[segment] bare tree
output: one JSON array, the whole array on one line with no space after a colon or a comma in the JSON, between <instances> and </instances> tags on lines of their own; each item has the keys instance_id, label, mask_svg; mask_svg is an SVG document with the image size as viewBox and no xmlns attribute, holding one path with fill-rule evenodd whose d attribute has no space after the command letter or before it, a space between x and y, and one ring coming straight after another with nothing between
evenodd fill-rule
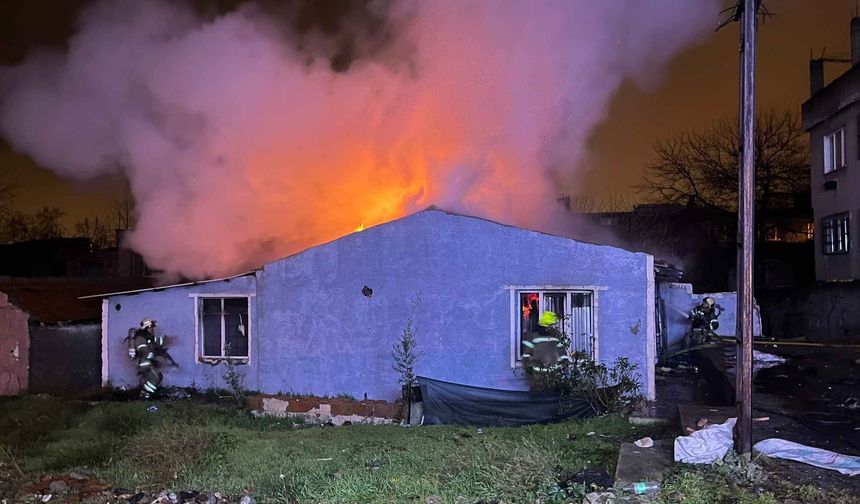
<instances>
[{"instance_id":1,"label":"bare tree","mask_svg":"<svg viewBox=\"0 0 860 504\"><path fill-rule=\"evenodd\" d=\"M132 228L134 225L134 202L132 196L128 193L125 194L115 199L113 204L112 213L113 221L114 219L115 230L126 230Z\"/></svg>"},{"instance_id":2,"label":"bare tree","mask_svg":"<svg viewBox=\"0 0 860 504\"><path fill-rule=\"evenodd\" d=\"M722 213L736 211L738 196L738 169L741 144L737 119L720 121L705 132L689 132L655 144L656 160L648 167L643 183L638 186L640 193L652 201L696 206ZM785 205L794 194L808 191L810 182L807 138L795 114L789 110L779 113L773 111L757 116L755 145L756 175L757 241L764 241L767 231L764 224L770 211Z\"/></svg>"},{"instance_id":3,"label":"bare tree","mask_svg":"<svg viewBox=\"0 0 860 504\"><path fill-rule=\"evenodd\" d=\"M43 206L34 216L32 222L32 235L31 239L49 239L62 237L64 233L64 227L60 221L65 214L59 207L51 207Z\"/></svg>"},{"instance_id":4,"label":"bare tree","mask_svg":"<svg viewBox=\"0 0 860 504\"><path fill-rule=\"evenodd\" d=\"M566 195L561 198L568 201L567 205L570 210L575 213L586 213L627 212L632 210L636 205L635 201L628 194L622 194L612 193L605 196L600 196L591 191L583 191L573 195Z\"/></svg>"},{"instance_id":5,"label":"bare tree","mask_svg":"<svg viewBox=\"0 0 860 504\"><path fill-rule=\"evenodd\" d=\"M12 212L12 204L18 191L19 187L16 183L9 181L0 181L0 220L7 218Z\"/></svg>"},{"instance_id":6,"label":"bare tree","mask_svg":"<svg viewBox=\"0 0 860 504\"><path fill-rule=\"evenodd\" d=\"M107 223L100 221L98 217L92 219L86 218L75 223L75 233L77 237L88 238L95 249L102 249L113 245L114 239L113 234L109 229Z\"/></svg>"},{"instance_id":7,"label":"bare tree","mask_svg":"<svg viewBox=\"0 0 860 504\"><path fill-rule=\"evenodd\" d=\"M9 210L0 223L0 243L14 243L33 239L33 218L21 211Z\"/></svg>"}]
</instances>

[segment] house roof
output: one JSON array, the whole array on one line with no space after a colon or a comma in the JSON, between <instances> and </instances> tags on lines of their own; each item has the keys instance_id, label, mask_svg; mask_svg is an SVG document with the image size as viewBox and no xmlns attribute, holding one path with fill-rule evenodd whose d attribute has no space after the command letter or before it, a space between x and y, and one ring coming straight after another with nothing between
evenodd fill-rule
<instances>
[{"instance_id":1,"label":"house roof","mask_svg":"<svg viewBox=\"0 0 860 504\"><path fill-rule=\"evenodd\" d=\"M109 290L131 289L152 286L152 280L144 278L85 278L63 277L0 277L0 291L7 295L10 302L30 315L31 320L46 323L76 322L95 321L101 318L101 301L88 295Z\"/></svg>"},{"instance_id":2,"label":"house roof","mask_svg":"<svg viewBox=\"0 0 860 504\"><path fill-rule=\"evenodd\" d=\"M591 245L602 246L623 250L627 250L616 246L596 243L571 237L525 228L503 223L489 219L456 212L444 209L435 205L431 205L425 209L388 221L366 228L362 232L378 227L383 226L427 212L440 212L452 216L478 220L504 227L513 228L570 240ZM79 299L84 300L119 295L131 295L143 292L164 290L169 288L190 286L221 281L228 281L232 279L255 274L257 269L227 277L196 281L131 290L101 293L83 296ZM339 240L350 235L344 235L327 242L318 244L269 262L274 262L295 256L310 250ZM627 251L633 253L637 252Z\"/></svg>"},{"instance_id":3,"label":"house roof","mask_svg":"<svg viewBox=\"0 0 860 504\"><path fill-rule=\"evenodd\" d=\"M174 284L159 286L109 292L102 292L79 297L80 300L88 300L107 297L115 295L130 295L150 291L158 291L170 288L197 285L221 281L227 281L241 277L255 274L256 269L239 274L226 277L218 278Z\"/></svg>"}]
</instances>

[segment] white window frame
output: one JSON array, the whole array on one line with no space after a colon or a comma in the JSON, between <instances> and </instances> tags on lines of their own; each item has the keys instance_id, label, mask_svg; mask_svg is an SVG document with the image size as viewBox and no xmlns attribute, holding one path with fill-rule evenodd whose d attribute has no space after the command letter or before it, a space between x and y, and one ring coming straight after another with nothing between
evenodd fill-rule
<instances>
[{"instance_id":1,"label":"white window frame","mask_svg":"<svg viewBox=\"0 0 860 504\"><path fill-rule=\"evenodd\" d=\"M822 247L822 251L823 255L842 255L850 253L851 246L851 217L850 212L842 212L840 213L826 216L821 219ZM834 234L833 239L828 242L827 235L831 230Z\"/></svg>"},{"instance_id":2,"label":"white window frame","mask_svg":"<svg viewBox=\"0 0 860 504\"><path fill-rule=\"evenodd\" d=\"M512 285L503 287L509 291L510 307L510 364L512 368L520 368L524 365L519 357L520 347L520 294L526 292L536 292L540 294L540 306L544 306L543 297L544 293L557 293L561 292L572 293L588 293L592 295L592 320L593 360L599 361L600 352L599 323L599 292L607 290L607 286L581 285ZM567 313L571 313L570 306L566 306ZM565 303L570 304L570 295Z\"/></svg>"},{"instance_id":3,"label":"white window frame","mask_svg":"<svg viewBox=\"0 0 860 504\"><path fill-rule=\"evenodd\" d=\"M823 136L824 173L827 174L846 166L845 161L845 128L841 127ZM837 161L837 149L833 148L838 137L839 140L838 159Z\"/></svg>"},{"instance_id":4,"label":"white window frame","mask_svg":"<svg viewBox=\"0 0 860 504\"><path fill-rule=\"evenodd\" d=\"M252 361L252 347L254 332L254 319L252 298L255 298L255 293L192 293L188 295L193 301L192 306L193 310L195 345L194 350L196 363L210 364L229 360L238 363L250 364ZM224 329L222 320L222 341L221 356L206 356L202 354L203 350L202 337L203 339L202 327L200 317L202 306L202 298L247 298L248 308L247 324L248 342L248 356L224 356Z\"/></svg>"}]
</instances>

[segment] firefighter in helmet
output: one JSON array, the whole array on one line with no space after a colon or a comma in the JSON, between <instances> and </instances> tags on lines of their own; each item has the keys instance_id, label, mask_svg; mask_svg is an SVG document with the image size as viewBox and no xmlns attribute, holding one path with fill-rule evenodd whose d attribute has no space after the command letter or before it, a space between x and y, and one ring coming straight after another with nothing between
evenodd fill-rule
<instances>
[{"instance_id":1,"label":"firefighter in helmet","mask_svg":"<svg viewBox=\"0 0 860 504\"><path fill-rule=\"evenodd\" d=\"M129 357L135 362L141 388L140 397L148 400L156 391L164 378L160 369L166 359L176 366L176 363L169 354L164 345L164 337L156 334L156 321L147 317L142 320L138 329L130 329L127 339Z\"/></svg>"},{"instance_id":2,"label":"firefighter in helmet","mask_svg":"<svg viewBox=\"0 0 860 504\"><path fill-rule=\"evenodd\" d=\"M528 363L532 372L543 373L556 369L562 363L571 359L567 351L565 338L558 328L559 318L556 313L549 311L543 311L539 317L538 330L530 334L531 338L523 340L524 351L522 355L524 362Z\"/></svg>"},{"instance_id":3,"label":"firefighter in helmet","mask_svg":"<svg viewBox=\"0 0 860 504\"><path fill-rule=\"evenodd\" d=\"M715 335L719 325L718 318L723 311L723 307L717 303L713 297L708 296L702 299L701 303L692 309L690 313L690 334L689 343L699 345L708 342Z\"/></svg>"}]
</instances>

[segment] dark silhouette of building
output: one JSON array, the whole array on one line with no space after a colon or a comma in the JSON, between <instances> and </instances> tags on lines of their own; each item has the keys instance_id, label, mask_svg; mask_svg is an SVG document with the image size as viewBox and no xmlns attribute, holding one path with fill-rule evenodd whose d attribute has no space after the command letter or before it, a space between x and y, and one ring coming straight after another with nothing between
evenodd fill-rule
<instances>
[{"instance_id":1,"label":"dark silhouette of building","mask_svg":"<svg viewBox=\"0 0 860 504\"><path fill-rule=\"evenodd\" d=\"M597 212L584 214L593 224L609 230L620 239L625 247L646 252L679 266L684 272L684 281L692 283L702 291L726 291L735 289L737 241L736 243L737 213L706 208L694 205L660 204L644 204L622 212ZM804 285L813 281L812 215L808 195L798 194L783 197L784 205L770 210L759 225L762 230L756 252L757 288L777 288Z\"/></svg>"}]
</instances>

